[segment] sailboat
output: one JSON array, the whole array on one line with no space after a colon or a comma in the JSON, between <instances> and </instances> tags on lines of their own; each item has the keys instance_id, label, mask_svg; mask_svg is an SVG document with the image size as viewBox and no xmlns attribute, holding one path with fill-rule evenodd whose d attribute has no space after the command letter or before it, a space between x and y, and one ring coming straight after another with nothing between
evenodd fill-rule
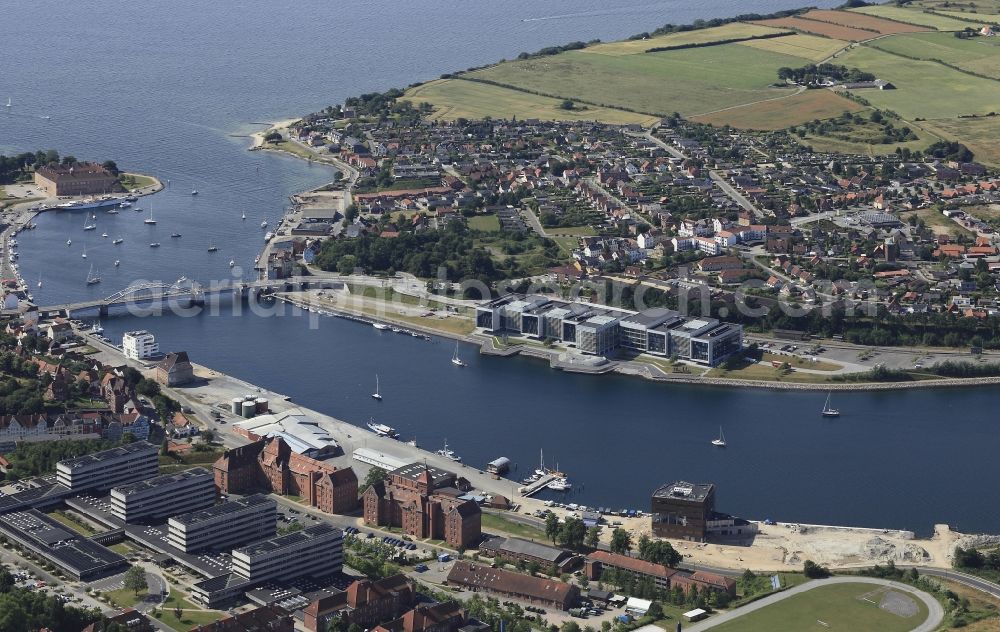
<instances>
[{"instance_id":1,"label":"sailboat","mask_svg":"<svg viewBox=\"0 0 1000 632\"><path fill-rule=\"evenodd\" d=\"M145 219L143 223L150 225L155 225L157 221L153 218L153 214L152 203L150 206L150 214L149 218Z\"/></svg>"},{"instance_id":2,"label":"sailboat","mask_svg":"<svg viewBox=\"0 0 1000 632\"><path fill-rule=\"evenodd\" d=\"M114 265L115 267L119 267L120 265L120 260L115 259Z\"/></svg>"},{"instance_id":3,"label":"sailboat","mask_svg":"<svg viewBox=\"0 0 1000 632\"><path fill-rule=\"evenodd\" d=\"M371 396L373 399L381 401L383 398L380 393L379 386L379 379L376 373L376 387L375 391Z\"/></svg>"},{"instance_id":4,"label":"sailboat","mask_svg":"<svg viewBox=\"0 0 1000 632\"><path fill-rule=\"evenodd\" d=\"M81 257L82 255L82 258L87 258L86 248L85 244L83 250Z\"/></svg>"},{"instance_id":5,"label":"sailboat","mask_svg":"<svg viewBox=\"0 0 1000 632\"><path fill-rule=\"evenodd\" d=\"M460 343L456 342L455 348L451 362L455 365L461 367L466 367L467 365L458 355L459 344Z\"/></svg>"},{"instance_id":6,"label":"sailboat","mask_svg":"<svg viewBox=\"0 0 1000 632\"><path fill-rule=\"evenodd\" d=\"M99 272L95 275L93 265L91 265L90 272L89 270L86 282L87 286L101 283L101 278Z\"/></svg>"},{"instance_id":7,"label":"sailboat","mask_svg":"<svg viewBox=\"0 0 1000 632\"><path fill-rule=\"evenodd\" d=\"M91 219L89 218L85 218L85 223L83 229L85 231L95 230L97 226L96 227L96 223L91 223Z\"/></svg>"},{"instance_id":8,"label":"sailboat","mask_svg":"<svg viewBox=\"0 0 1000 632\"><path fill-rule=\"evenodd\" d=\"M246 216L245 212L243 212L241 218L244 222L246 220Z\"/></svg>"},{"instance_id":9,"label":"sailboat","mask_svg":"<svg viewBox=\"0 0 1000 632\"><path fill-rule=\"evenodd\" d=\"M194 196L198 195L198 191L196 189L191 191L191 195Z\"/></svg>"},{"instance_id":10,"label":"sailboat","mask_svg":"<svg viewBox=\"0 0 1000 632\"><path fill-rule=\"evenodd\" d=\"M42 287L42 278L40 274L39 277L37 284L37 287L40 288Z\"/></svg>"},{"instance_id":11,"label":"sailboat","mask_svg":"<svg viewBox=\"0 0 1000 632\"><path fill-rule=\"evenodd\" d=\"M7 108L11 108L12 106L11 98L9 96L6 105Z\"/></svg>"},{"instance_id":12,"label":"sailboat","mask_svg":"<svg viewBox=\"0 0 1000 632\"><path fill-rule=\"evenodd\" d=\"M827 392L829 393L822 410L820 414L824 417L839 417L840 413L839 409L832 408L830 405L830 401L832 393Z\"/></svg>"},{"instance_id":13,"label":"sailboat","mask_svg":"<svg viewBox=\"0 0 1000 632\"><path fill-rule=\"evenodd\" d=\"M720 429L719 438L712 440L711 445L718 447L726 447L727 443L725 439L723 431L720 425Z\"/></svg>"},{"instance_id":14,"label":"sailboat","mask_svg":"<svg viewBox=\"0 0 1000 632\"><path fill-rule=\"evenodd\" d=\"M72 245L72 241L71 238L68 238L66 244L67 246L71 246Z\"/></svg>"}]
</instances>

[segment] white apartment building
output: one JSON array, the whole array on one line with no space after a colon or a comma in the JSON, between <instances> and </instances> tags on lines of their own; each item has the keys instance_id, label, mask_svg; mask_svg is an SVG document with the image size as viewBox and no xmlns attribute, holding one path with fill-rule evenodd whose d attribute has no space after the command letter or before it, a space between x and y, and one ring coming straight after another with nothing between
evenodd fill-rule
<instances>
[{"instance_id":1,"label":"white apartment building","mask_svg":"<svg viewBox=\"0 0 1000 632\"><path fill-rule=\"evenodd\" d=\"M159 347L153 334L145 330L128 331L123 335L122 348L124 353L128 358L138 360L147 359L159 355Z\"/></svg>"},{"instance_id":2,"label":"white apartment building","mask_svg":"<svg viewBox=\"0 0 1000 632\"><path fill-rule=\"evenodd\" d=\"M340 572L343 565L343 531L329 524L321 523L302 530L232 550L232 569L234 574L253 582L289 580L305 576L321 576Z\"/></svg>"}]
</instances>

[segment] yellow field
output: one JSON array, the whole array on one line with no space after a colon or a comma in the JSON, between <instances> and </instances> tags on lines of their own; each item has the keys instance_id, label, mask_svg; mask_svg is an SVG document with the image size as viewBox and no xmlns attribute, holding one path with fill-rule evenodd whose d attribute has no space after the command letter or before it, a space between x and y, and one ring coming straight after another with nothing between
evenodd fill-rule
<instances>
[{"instance_id":1,"label":"yellow field","mask_svg":"<svg viewBox=\"0 0 1000 632\"><path fill-rule=\"evenodd\" d=\"M741 42L740 45L800 57L813 62L820 62L849 45L850 42L804 34L796 34L790 36Z\"/></svg>"},{"instance_id":2,"label":"yellow field","mask_svg":"<svg viewBox=\"0 0 1000 632\"><path fill-rule=\"evenodd\" d=\"M708 28L653 37L645 40L637 40L603 43L585 48L582 52L609 55L625 55L640 54L651 48L710 42L757 36L781 32L784 30L748 23L730 23L718 27Z\"/></svg>"},{"instance_id":3,"label":"yellow field","mask_svg":"<svg viewBox=\"0 0 1000 632\"><path fill-rule=\"evenodd\" d=\"M937 119L922 121L920 125L935 133L947 138L960 141L975 153L975 160L996 167L1000 167L1000 144L996 140L1000 135L1000 117L982 117L980 118L945 119Z\"/></svg>"},{"instance_id":4,"label":"yellow field","mask_svg":"<svg viewBox=\"0 0 1000 632\"><path fill-rule=\"evenodd\" d=\"M808 90L783 98L760 102L707 114L691 117L693 121L715 125L728 125L744 129L771 130L781 129L816 119L824 119L838 116L845 111L859 111L865 107L828 90Z\"/></svg>"},{"instance_id":5,"label":"yellow field","mask_svg":"<svg viewBox=\"0 0 1000 632\"><path fill-rule=\"evenodd\" d=\"M560 100L465 80L452 79L432 81L407 91L404 99L415 103L428 102L435 106L433 117L448 120L463 118L476 119L485 117L506 118L514 114L521 118L535 118L545 120L596 120L613 124L629 124L636 123L647 126L657 122L657 118L646 115L608 108L582 105L576 107L587 109L564 110L560 108Z\"/></svg>"}]
</instances>

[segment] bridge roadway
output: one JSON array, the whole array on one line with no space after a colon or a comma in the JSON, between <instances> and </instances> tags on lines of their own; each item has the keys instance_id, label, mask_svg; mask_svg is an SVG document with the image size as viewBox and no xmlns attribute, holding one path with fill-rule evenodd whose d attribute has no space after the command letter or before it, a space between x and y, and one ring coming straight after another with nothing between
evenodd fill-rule
<instances>
[{"instance_id":1,"label":"bridge roadway","mask_svg":"<svg viewBox=\"0 0 1000 632\"><path fill-rule=\"evenodd\" d=\"M238 281L215 283L207 287L197 283L188 285L148 283L130 286L108 297L88 301L42 306L37 306L40 313L54 313L59 312L69 314L80 311L97 308L104 312L112 306L187 298L198 302L209 296L237 292L243 295L252 290L282 289L292 287L329 288L340 287L344 282L340 279L309 276L298 276L285 279L266 279L251 281Z\"/></svg>"}]
</instances>

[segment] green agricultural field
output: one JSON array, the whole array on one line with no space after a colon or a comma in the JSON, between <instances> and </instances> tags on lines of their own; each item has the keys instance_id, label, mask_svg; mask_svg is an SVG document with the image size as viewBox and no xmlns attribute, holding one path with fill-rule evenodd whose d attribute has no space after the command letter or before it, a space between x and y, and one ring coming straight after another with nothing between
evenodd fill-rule
<instances>
[{"instance_id":1,"label":"green agricultural field","mask_svg":"<svg viewBox=\"0 0 1000 632\"><path fill-rule=\"evenodd\" d=\"M888 4L879 4L849 10L856 12L937 29L943 31L950 31L961 30L972 24L964 19L955 19L925 12L920 9L901 7Z\"/></svg>"},{"instance_id":2,"label":"green agricultural field","mask_svg":"<svg viewBox=\"0 0 1000 632\"><path fill-rule=\"evenodd\" d=\"M640 55L609 56L575 51L558 55L500 64L468 75L576 101L586 101L612 107L621 107L649 113L666 114L676 111L686 115L705 113L727 107L760 101L782 95L784 90L768 87L776 81L777 69L783 66L795 67L801 65L801 58L751 48L734 44L714 46Z\"/></svg>"},{"instance_id":3,"label":"green agricultural field","mask_svg":"<svg viewBox=\"0 0 1000 632\"><path fill-rule=\"evenodd\" d=\"M657 117L601 107L579 105L583 109L565 110L560 108L561 100L485 84L456 79L430 81L407 91L404 99L415 103L430 102L434 108L433 117L448 120L463 118L475 119L484 117L507 118L514 116L547 120L596 120L613 124L633 124L650 125L658 121Z\"/></svg>"},{"instance_id":4,"label":"green agricultural field","mask_svg":"<svg viewBox=\"0 0 1000 632\"><path fill-rule=\"evenodd\" d=\"M840 64L871 72L895 85L896 89L888 90L867 89L856 92L877 107L893 110L905 118L953 118L960 115L983 114L996 110L1000 99L1000 82L968 75L935 62L911 60L866 46L860 46L840 56Z\"/></svg>"},{"instance_id":5,"label":"green agricultural field","mask_svg":"<svg viewBox=\"0 0 1000 632\"><path fill-rule=\"evenodd\" d=\"M938 60L968 71L1000 79L1000 42L995 38L958 39L949 33L922 33L896 36L873 42L870 45L887 51L925 60Z\"/></svg>"},{"instance_id":6,"label":"green agricultural field","mask_svg":"<svg viewBox=\"0 0 1000 632\"><path fill-rule=\"evenodd\" d=\"M1000 14L995 13L991 13L986 10L973 12L969 11L945 11L939 10L936 12L961 20L968 20L972 26L995 25L1000 24Z\"/></svg>"},{"instance_id":7,"label":"green agricultural field","mask_svg":"<svg viewBox=\"0 0 1000 632\"><path fill-rule=\"evenodd\" d=\"M849 45L849 42L806 34L798 34L789 36L740 42L740 45L767 51L800 57L814 63L822 61Z\"/></svg>"},{"instance_id":8,"label":"green agricultural field","mask_svg":"<svg viewBox=\"0 0 1000 632\"><path fill-rule=\"evenodd\" d=\"M864 107L829 90L807 90L798 94L790 93L788 97L723 110L706 115L691 117L695 121L715 125L729 125L742 129L775 130L817 119L822 120L838 116L846 111L853 112L863 110Z\"/></svg>"},{"instance_id":9,"label":"green agricultural field","mask_svg":"<svg viewBox=\"0 0 1000 632\"><path fill-rule=\"evenodd\" d=\"M630 40L598 44L585 48L581 52L593 53L607 55L626 55L641 54L651 48L703 43L758 36L783 32L782 30L750 23L735 22L716 27L689 31L658 36L643 40Z\"/></svg>"},{"instance_id":10,"label":"green agricultural field","mask_svg":"<svg viewBox=\"0 0 1000 632\"><path fill-rule=\"evenodd\" d=\"M921 126L944 137L962 142L974 152L976 160L995 167L1000 167L1000 145L997 141L1000 137L1000 117L990 117L951 119L938 119L920 122Z\"/></svg>"},{"instance_id":11,"label":"green agricultural field","mask_svg":"<svg viewBox=\"0 0 1000 632\"><path fill-rule=\"evenodd\" d=\"M916 605L915 611L908 617L878 607L885 594L885 589L876 585L857 583L845 583L821 586L788 598L712 628L716 632L770 632L776 630L848 630L852 632L907 632L926 620L928 613L927 608L920 600L898 591L891 591L890 600L898 599L899 603Z\"/></svg>"}]
</instances>

